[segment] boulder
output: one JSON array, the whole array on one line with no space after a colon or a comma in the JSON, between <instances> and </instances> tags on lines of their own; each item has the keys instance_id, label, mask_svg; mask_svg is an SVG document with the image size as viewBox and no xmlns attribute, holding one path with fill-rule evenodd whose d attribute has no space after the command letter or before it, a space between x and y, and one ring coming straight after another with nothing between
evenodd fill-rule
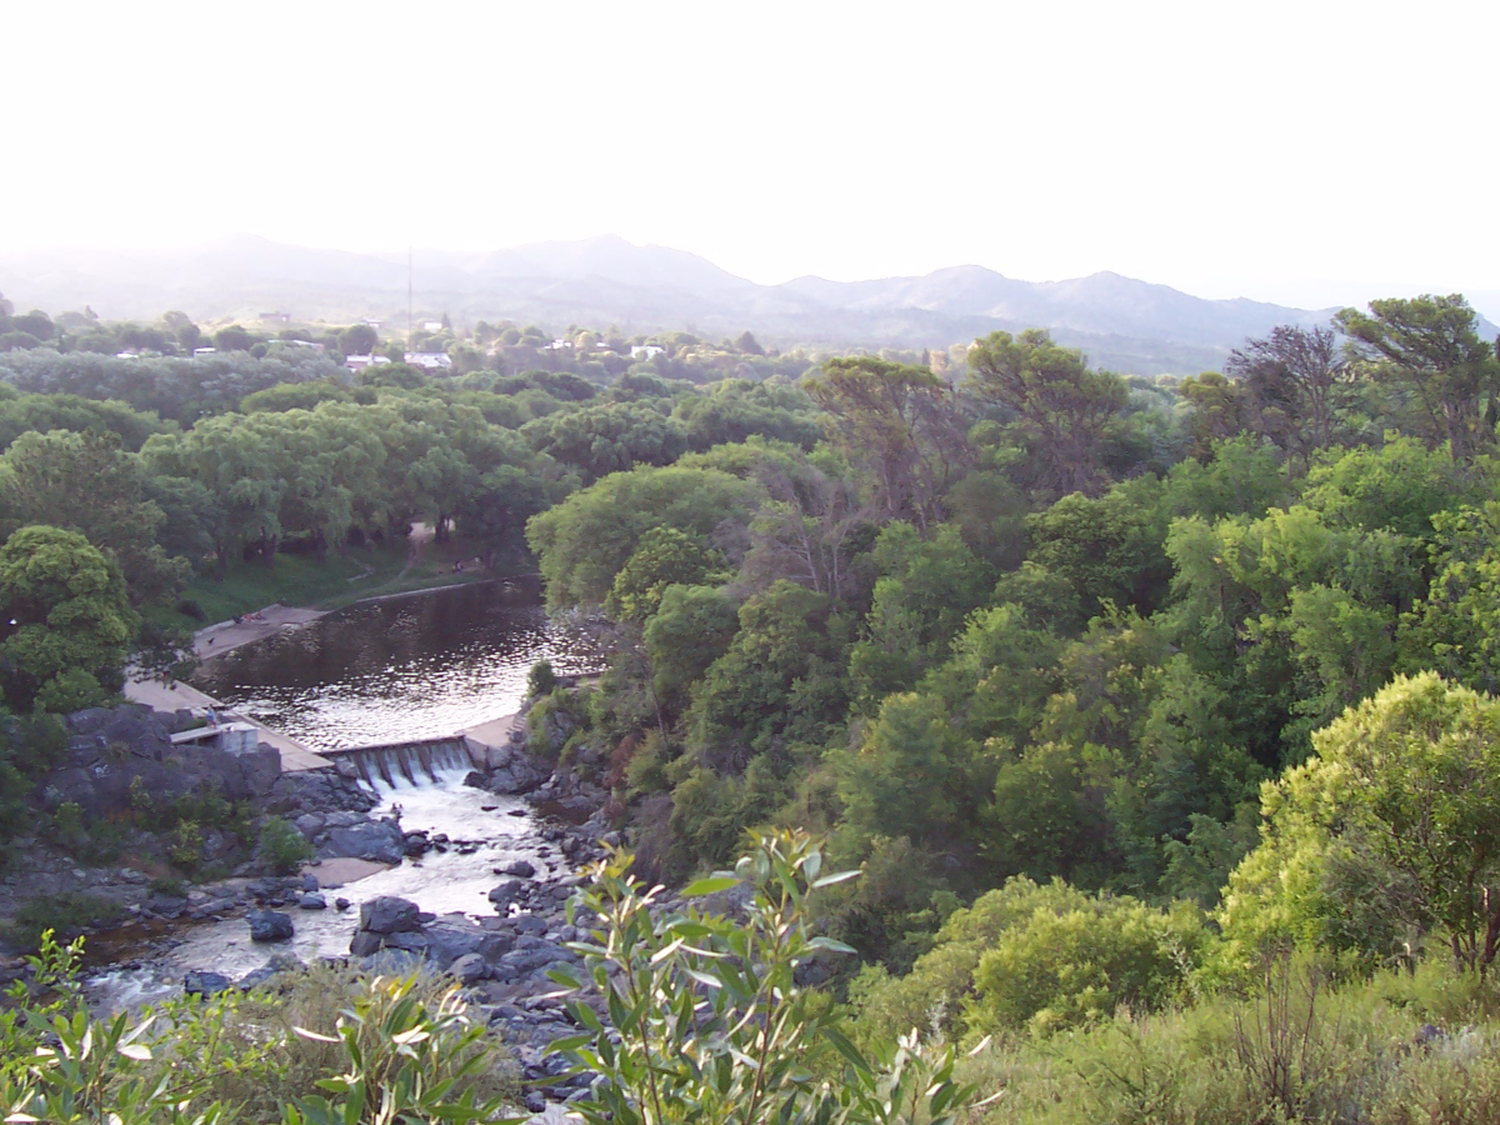
<instances>
[{"instance_id":1,"label":"boulder","mask_svg":"<svg viewBox=\"0 0 1500 1125\"><path fill-rule=\"evenodd\" d=\"M524 859L519 859L493 869L495 874L531 879L537 872L533 864Z\"/></svg>"},{"instance_id":2,"label":"boulder","mask_svg":"<svg viewBox=\"0 0 1500 1125\"><path fill-rule=\"evenodd\" d=\"M216 972L200 971L186 973L183 980L184 994L205 997L210 997L226 991L232 987L232 982L225 976Z\"/></svg>"},{"instance_id":3,"label":"boulder","mask_svg":"<svg viewBox=\"0 0 1500 1125\"><path fill-rule=\"evenodd\" d=\"M389 822L366 821L359 824L330 830L322 853L328 857L348 857L399 865L406 852L406 840L400 829Z\"/></svg>"},{"instance_id":4,"label":"boulder","mask_svg":"<svg viewBox=\"0 0 1500 1125\"><path fill-rule=\"evenodd\" d=\"M187 907L188 901L185 897L158 892L153 894L147 899L145 906L153 913L167 919L177 919Z\"/></svg>"},{"instance_id":5,"label":"boulder","mask_svg":"<svg viewBox=\"0 0 1500 1125\"><path fill-rule=\"evenodd\" d=\"M523 754L515 754L506 765L490 772L486 786L492 792L511 795L519 795L532 792L544 783L549 775L549 767L544 763Z\"/></svg>"},{"instance_id":6,"label":"boulder","mask_svg":"<svg viewBox=\"0 0 1500 1125\"><path fill-rule=\"evenodd\" d=\"M417 931L420 927L420 910L417 904L406 899L393 896L382 896L361 904L359 930L376 934L388 934Z\"/></svg>"},{"instance_id":7,"label":"boulder","mask_svg":"<svg viewBox=\"0 0 1500 1125\"><path fill-rule=\"evenodd\" d=\"M431 943L427 934L420 932L399 932L382 936L382 943L384 948L397 949L425 955L429 953Z\"/></svg>"},{"instance_id":8,"label":"boulder","mask_svg":"<svg viewBox=\"0 0 1500 1125\"><path fill-rule=\"evenodd\" d=\"M525 893L528 884L523 880L518 878L509 878L492 889L487 896L489 900L499 912L504 912L511 903L515 901Z\"/></svg>"},{"instance_id":9,"label":"boulder","mask_svg":"<svg viewBox=\"0 0 1500 1125\"><path fill-rule=\"evenodd\" d=\"M486 961L497 960L513 947L515 941L509 934L487 931L466 921L438 922L424 930L428 941L428 956L440 970L445 969L460 958L472 954L479 956Z\"/></svg>"},{"instance_id":10,"label":"boulder","mask_svg":"<svg viewBox=\"0 0 1500 1125\"><path fill-rule=\"evenodd\" d=\"M378 952L382 947L382 935L360 930L353 936L350 943L350 955L361 959L370 956Z\"/></svg>"},{"instance_id":11,"label":"boulder","mask_svg":"<svg viewBox=\"0 0 1500 1125\"><path fill-rule=\"evenodd\" d=\"M483 979L489 975L489 968L484 959L478 953L470 953L455 959L452 964L448 967L447 972L465 986L471 985Z\"/></svg>"},{"instance_id":12,"label":"boulder","mask_svg":"<svg viewBox=\"0 0 1500 1125\"><path fill-rule=\"evenodd\" d=\"M298 908L305 911L322 910L327 909L327 903L324 895L316 891L312 891L303 894L298 901Z\"/></svg>"},{"instance_id":13,"label":"boulder","mask_svg":"<svg viewBox=\"0 0 1500 1125\"><path fill-rule=\"evenodd\" d=\"M516 934L522 935L539 936L547 932L549 927L545 919L535 914L521 914L511 921Z\"/></svg>"},{"instance_id":14,"label":"boulder","mask_svg":"<svg viewBox=\"0 0 1500 1125\"><path fill-rule=\"evenodd\" d=\"M288 914L272 910L250 911L246 916L250 929L252 941L262 943L280 941L290 939L294 933L292 919Z\"/></svg>"}]
</instances>

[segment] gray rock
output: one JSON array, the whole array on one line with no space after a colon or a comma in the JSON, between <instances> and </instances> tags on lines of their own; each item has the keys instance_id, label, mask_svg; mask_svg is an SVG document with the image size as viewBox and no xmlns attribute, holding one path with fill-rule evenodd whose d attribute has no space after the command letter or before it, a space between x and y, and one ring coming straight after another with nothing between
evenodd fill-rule
<instances>
[{"instance_id":1,"label":"gray rock","mask_svg":"<svg viewBox=\"0 0 1500 1125\"><path fill-rule=\"evenodd\" d=\"M497 960L512 948L516 941L511 935L488 931L466 921L460 922L438 922L424 930L428 941L428 956L440 970L445 969L462 957L474 954L487 961Z\"/></svg>"},{"instance_id":2,"label":"gray rock","mask_svg":"<svg viewBox=\"0 0 1500 1125\"><path fill-rule=\"evenodd\" d=\"M327 903L325 897L317 891L312 891L304 894L298 899L298 908L307 911L323 910L327 908Z\"/></svg>"},{"instance_id":3,"label":"gray rock","mask_svg":"<svg viewBox=\"0 0 1500 1125\"><path fill-rule=\"evenodd\" d=\"M305 813L295 818L294 825L307 839L311 839L324 827L324 818L320 815L313 813Z\"/></svg>"},{"instance_id":4,"label":"gray rock","mask_svg":"<svg viewBox=\"0 0 1500 1125\"><path fill-rule=\"evenodd\" d=\"M546 919L534 914L522 914L511 920L516 933L524 935L540 935L546 933L549 927Z\"/></svg>"},{"instance_id":5,"label":"gray rock","mask_svg":"<svg viewBox=\"0 0 1500 1125\"><path fill-rule=\"evenodd\" d=\"M160 893L154 893L147 899L145 906L154 913L168 919L178 918L187 907L188 901L185 897Z\"/></svg>"},{"instance_id":6,"label":"gray rock","mask_svg":"<svg viewBox=\"0 0 1500 1125\"><path fill-rule=\"evenodd\" d=\"M226 976L214 972L201 971L197 972L189 972L184 975L183 985L185 994L206 997L210 997L226 991L232 987L232 983Z\"/></svg>"},{"instance_id":7,"label":"gray rock","mask_svg":"<svg viewBox=\"0 0 1500 1125\"><path fill-rule=\"evenodd\" d=\"M525 893L527 885L523 880L516 878L509 878L492 889L488 895L489 901L496 906L497 910L503 912L511 903L515 901Z\"/></svg>"},{"instance_id":8,"label":"gray rock","mask_svg":"<svg viewBox=\"0 0 1500 1125\"><path fill-rule=\"evenodd\" d=\"M546 766L527 756L516 754L507 765L494 770L489 774L485 787L495 793L514 795L526 794L534 791L547 779L548 773Z\"/></svg>"},{"instance_id":9,"label":"gray rock","mask_svg":"<svg viewBox=\"0 0 1500 1125\"><path fill-rule=\"evenodd\" d=\"M378 952L382 947L382 935L364 931L360 931L353 936L350 943L350 955L359 958L368 957Z\"/></svg>"},{"instance_id":10,"label":"gray rock","mask_svg":"<svg viewBox=\"0 0 1500 1125\"><path fill-rule=\"evenodd\" d=\"M378 934L388 934L417 931L420 927L420 910L417 904L406 899L393 896L382 896L360 905L360 930Z\"/></svg>"},{"instance_id":11,"label":"gray rock","mask_svg":"<svg viewBox=\"0 0 1500 1125\"><path fill-rule=\"evenodd\" d=\"M269 910L248 912L246 918L250 928L252 941L261 943L288 940L294 935L294 929L291 917L285 913Z\"/></svg>"},{"instance_id":12,"label":"gray rock","mask_svg":"<svg viewBox=\"0 0 1500 1125\"><path fill-rule=\"evenodd\" d=\"M401 932L383 935L383 946L386 948L403 950L414 953L428 954L430 949L431 941L425 933L415 932Z\"/></svg>"},{"instance_id":13,"label":"gray rock","mask_svg":"<svg viewBox=\"0 0 1500 1125\"><path fill-rule=\"evenodd\" d=\"M367 822L329 830L327 842L322 850L324 855L330 857L348 857L399 865L405 854L405 838L401 830L389 822Z\"/></svg>"},{"instance_id":14,"label":"gray rock","mask_svg":"<svg viewBox=\"0 0 1500 1125\"><path fill-rule=\"evenodd\" d=\"M531 879L536 873L535 866L525 859L519 859L493 869L495 874Z\"/></svg>"},{"instance_id":15,"label":"gray rock","mask_svg":"<svg viewBox=\"0 0 1500 1125\"><path fill-rule=\"evenodd\" d=\"M341 897L335 898L335 907L337 911L342 912L348 910L352 904L347 898Z\"/></svg>"},{"instance_id":16,"label":"gray rock","mask_svg":"<svg viewBox=\"0 0 1500 1125\"><path fill-rule=\"evenodd\" d=\"M471 985L483 979L489 975L489 967L481 956L475 952L456 958L446 970L463 985Z\"/></svg>"}]
</instances>

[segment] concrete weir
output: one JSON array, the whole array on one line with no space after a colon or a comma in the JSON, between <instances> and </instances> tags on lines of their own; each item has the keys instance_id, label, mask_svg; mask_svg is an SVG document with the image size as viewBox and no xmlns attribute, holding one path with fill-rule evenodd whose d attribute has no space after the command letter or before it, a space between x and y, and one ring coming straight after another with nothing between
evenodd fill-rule
<instances>
[{"instance_id":1,"label":"concrete weir","mask_svg":"<svg viewBox=\"0 0 1500 1125\"><path fill-rule=\"evenodd\" d=\"M322 756L336 761L348 761L355 765L362 780L371 785L382 783L389 787L396 787L402 782L412 785L441 781L441 774L473 769L476 764L468 740L460 735L396 743L319 751Z\"/></svg>"}]
</instances>

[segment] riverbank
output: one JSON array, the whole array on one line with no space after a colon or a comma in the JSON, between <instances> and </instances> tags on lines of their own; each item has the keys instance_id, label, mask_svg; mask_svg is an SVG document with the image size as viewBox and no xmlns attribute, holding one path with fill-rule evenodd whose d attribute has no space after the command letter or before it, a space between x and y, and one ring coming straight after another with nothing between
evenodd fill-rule
<instances>
[{"instance_id":1,"label":"riverbank","mask_svg":"<svg viewBox=\"0 0 1500 1125\"><path fill-rule=\"evenodd\" d=\"M332 612L369 598L527 575L535 568L529 563L488 568L476 561L477 548L459 537L445 542L423 540L414 552L405 540L351 548L344 554L330 553L323 562L303 554L277 554L273 568L260 561L234 561L221 579L211 566L187 584L175 607L157 613L162 623L202 631L205 621L222 622L277 604L318 612Z\"/></svg>"}]
</instances>

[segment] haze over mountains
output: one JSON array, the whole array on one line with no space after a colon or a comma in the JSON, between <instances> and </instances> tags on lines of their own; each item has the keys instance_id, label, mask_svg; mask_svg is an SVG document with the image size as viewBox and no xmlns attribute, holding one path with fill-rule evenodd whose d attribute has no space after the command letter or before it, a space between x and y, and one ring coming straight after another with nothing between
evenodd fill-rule
<instances>
[{"instance_id":1,"label":"haze over mountains","mask_svg":"<svg viewBox=\"0 0 1500 1125\"><path fill-rule=\"evenodd\" d=\"M490 252L417 251L414 256L415 309L419 320L447 311L457 325L504 318L551 327L616 325L628 335L681 328L714 338L752 329L765 343L921 347L942 347L999 329L1049 328L1059 341L1084 348L1093 363L1129 374L1188 373L1219 367L1231 349L1281 323L1326 323L1333 310L1296 309L1244 299L1210 300L1108 272L1057 282L1023 282L979 266L955 266L921 276L841 283L808 276L770 287L742 279L691 253L604 236L573 242L548 242ZM39 307L55 312L89 305L105 318L153 319L166 309L181 309L197 320L253 319L265 311L283 311L300 320L339 322L372 315L405 325L408 276L406 255L312 249L236 235L194 248L144 251L38 250L0 255L0 289L21 308Z\"/></svg>"}]
</instances>

